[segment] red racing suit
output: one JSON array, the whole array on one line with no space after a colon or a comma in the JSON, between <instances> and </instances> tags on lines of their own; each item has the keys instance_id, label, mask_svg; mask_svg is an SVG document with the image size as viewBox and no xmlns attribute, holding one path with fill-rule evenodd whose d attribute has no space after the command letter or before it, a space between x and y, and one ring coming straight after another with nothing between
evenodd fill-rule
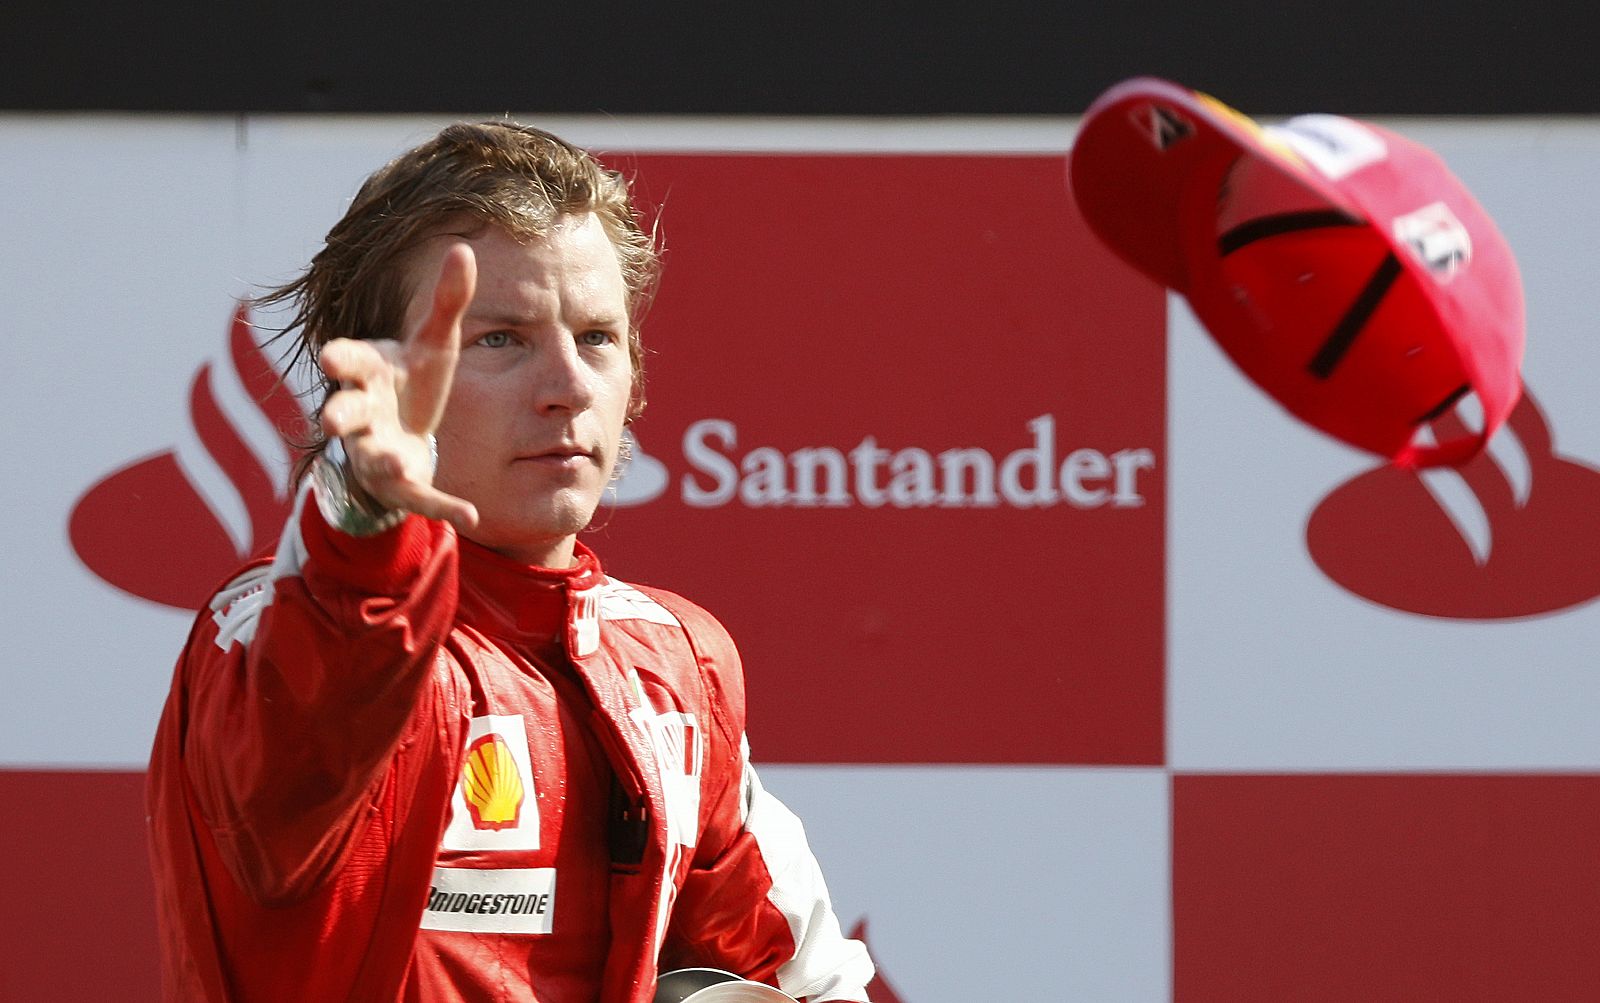
<instances>
[{"instance_id":1,"label":"red racing suit","mask_svg":"<svg viewBox=\"0 0 1600 1003\"><path fill-rule=\"evenodd\" d=\"M672 594L611 581L583 546L571 572L526 568L458 538L448 525L414 516L384 534L358 539L329 528L303 490L273 560L251 564L201 611L177 666L152 753L148 797L166 996L177 1001L512 1000L546 1003L650 1003L658 968L720 967L812 1000L863 1001L874 970L861 943L843 937L799 821L763 789L748 762L742 669L728 634L708 613Z\"/></svg>"}]
</instances>

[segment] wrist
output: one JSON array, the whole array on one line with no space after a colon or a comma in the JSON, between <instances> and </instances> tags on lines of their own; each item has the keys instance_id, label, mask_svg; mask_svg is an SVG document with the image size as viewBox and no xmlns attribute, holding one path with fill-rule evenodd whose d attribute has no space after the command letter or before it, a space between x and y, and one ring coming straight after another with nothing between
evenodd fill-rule
<instances>
[{"instance_id":1,"label":"wrist","mask_svg":"<svg viewBox=\"0 0 1600 1003\"><path fill-rule=\"evenodd\" d=\"M322 452L313 460L309 473L312 480L312 491L323 519L332 527L350 536L361 537L373 536L391 529L404 520L407 514L404 510L387 507L378 502L356 481L340 438L330 438Z\"/></svg>"}]
</instances>

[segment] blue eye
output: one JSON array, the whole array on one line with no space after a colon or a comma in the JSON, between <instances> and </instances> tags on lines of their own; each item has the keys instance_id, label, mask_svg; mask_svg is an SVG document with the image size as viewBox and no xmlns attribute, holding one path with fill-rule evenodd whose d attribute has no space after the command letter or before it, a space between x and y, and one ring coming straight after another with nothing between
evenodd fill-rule
<instances>
[{"instance_id":1,"label":"blue eye","mask_svg":"<svg viewBox=\"0 0 1600 1003\"><path fill-rule=\"evenodd\" d=\"M493 331L482 336L478 339L477 343L486 347L494 348L505 347L511 344L512 338L509 332L503 331Z\"/></svg>"},{"instance_id":2,"label":"blue eye","mask_svg":"<svg viewBox=\"0 0 1600 1003\"><path fill-rule=\"evenodd\" d=\"M579 340L587 346L598 347L613 343L615 339L609 331L596 329L585 332L579 336Z\"/></svg>"}]
</instances>

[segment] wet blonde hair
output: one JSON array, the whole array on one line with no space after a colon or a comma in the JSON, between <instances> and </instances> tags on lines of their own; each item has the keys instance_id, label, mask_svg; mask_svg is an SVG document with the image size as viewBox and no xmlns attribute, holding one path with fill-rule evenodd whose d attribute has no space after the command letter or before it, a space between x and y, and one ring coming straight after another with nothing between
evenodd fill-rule
<instances>
[{"instance_id":1,"label":"wet blonde hair","mask_svg":"<svg viewBox=\"0 0 1600 1003\"><path fill-rule=\"evenodd\" d=\"M398 156L368 177L303 274L257 298L257 305L292 304L294 311L280 337L293 337L288 353L292 364L313 364L323 345L336 338L375 339L401 337L407 305L414 291L408 263L413 252L434 235L497 225L523 241L548 236L564 216L596 213L616 251L629 301L628 347L634 376L627 420L635 419L644 408L644 369L639 324L652 296L660 269L654 229L645 229L634 208L628 184L620 173L602 167L590 154L548 132L508 121L450 125L426 142ZM312 391L319 408L332 388L321 370L311 365ZM306 461L324 446L319 432L313 424Z\"/></svg>"}]
</instances>

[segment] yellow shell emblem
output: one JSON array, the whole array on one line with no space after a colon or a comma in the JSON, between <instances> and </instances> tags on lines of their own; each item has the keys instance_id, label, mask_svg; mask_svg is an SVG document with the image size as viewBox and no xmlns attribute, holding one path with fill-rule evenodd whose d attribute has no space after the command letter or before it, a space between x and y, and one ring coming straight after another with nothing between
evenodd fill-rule
<instances>
[{"instance_id":1,"label":"yellow shell emblem","mask_svg":"<svg viewBox=\"0 0 1600 1003\"><path fill-rule=\"evenodd\" d=\"M498 830L517 827L525 795L523 783L510 749L500 735L488 734L476 741L468 750L462 778L464 797L470 810L475 828Z\"/></svg>"}]
</instances>

